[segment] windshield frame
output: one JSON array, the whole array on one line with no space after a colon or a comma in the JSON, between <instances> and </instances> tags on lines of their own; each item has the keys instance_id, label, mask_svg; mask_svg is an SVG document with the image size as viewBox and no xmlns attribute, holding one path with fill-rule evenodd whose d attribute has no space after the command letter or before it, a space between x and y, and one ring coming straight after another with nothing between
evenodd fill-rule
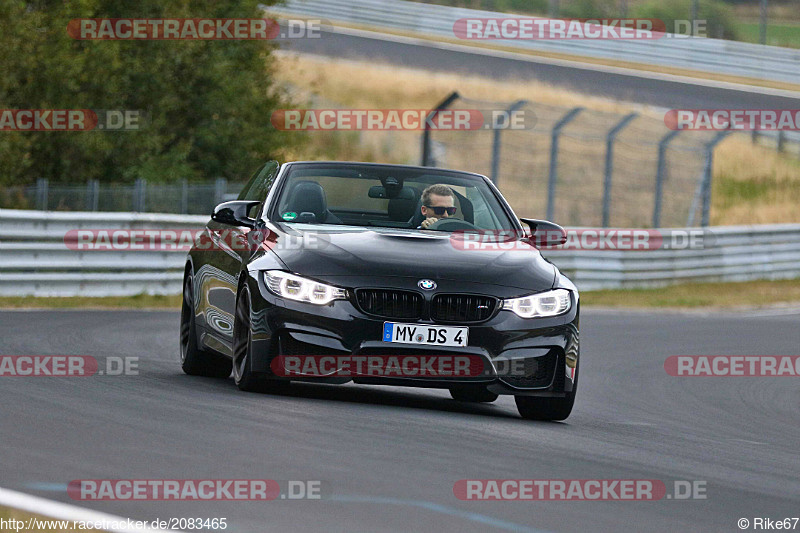
<instances>
[{"instance_id":1,"label":"windshield frame","mask_svg":"<svg viewBox=\"0 0 800 533\"><path fill-rule=\"evenodd\" d=\"M360 162L322 161L314 161L312 162L293 162L282 165L267 199L268 204L262 212L261 219L274 224L305 224L301 222L288 222L278 217L277 210L279 201L282 197L287 182L293 168L312 168L317 167L321 168L340 167L344 169L358 167L368 167L377 171L384 169L420 170L428 174L440 174L470 181L480 181L485 185L497 201L506 217L511 223L511 229L523 232L523 227L511 207L494 184L485 176L471 172L433 167ZM364 229L383 229L383 226L359 226L348 224L323 224L331 228L342 227L356 227ZM415 228L390 228L417 231L421 231Z\"/></svg>"}]
</instances>

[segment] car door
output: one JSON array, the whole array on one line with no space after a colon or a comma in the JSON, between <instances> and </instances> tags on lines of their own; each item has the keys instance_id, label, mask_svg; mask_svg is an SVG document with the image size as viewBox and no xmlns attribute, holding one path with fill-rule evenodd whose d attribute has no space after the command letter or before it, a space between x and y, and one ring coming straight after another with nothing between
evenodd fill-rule
<instances>
[{"instance_id":1,"label":"car door","mask_svg":"<svg viewBox=\"0 0 800 533\"><path fill-rule=\"evenodd\" d=\"M248 261L254 250L248 245L247 236L250 228L231 226L212 220L207 225L208 235L211 242L210 250L203 252L205 259L203 266L204 271L200 277L201 293L205 296L204 317L207 337L203 340L205 345L217 351L228 354L232 353L234 317L238 280L243 264ZM253 207L248 215L252 218L257 218L263 208L263 204L278 172L279 166L278 161L270 161L259 168L239 195L238 200L249 200L260 201L259 205Z\"/></svg>"}]
</instances>

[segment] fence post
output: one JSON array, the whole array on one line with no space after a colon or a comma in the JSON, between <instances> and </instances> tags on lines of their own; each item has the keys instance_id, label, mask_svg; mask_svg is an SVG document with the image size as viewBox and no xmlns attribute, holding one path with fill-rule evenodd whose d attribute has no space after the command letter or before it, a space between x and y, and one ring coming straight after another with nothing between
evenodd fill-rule
<instances>
[{"instance_id":1,"label":"fence post","mask_svg":"<svg viewBox=\"0 0 800 533\"><path fill-rule=\"evenodd\" d=\"M666 170L666 152L668 145L674 137L676 137L682 130L669 131L659 142L658 147L658 155L654 205L652 224L652 228L659 228L662 203L662 195L664 178L664 174Z\"/></svg>"},{"instance_id":2,"label":"fence post","mask_svg":"<svg viewBox=\"0 0 800 533\"><path fill-rule=\"evenodd\" d=\"M561 129L579 114L585 108L581 107L576 107L567 112L553 127L551 133L550 166L549 170L548 183L547 219L552 221L554 214L554 210L555 190L557 177L558 143Z\"/></svg>"},{"instance_id":3,"label":"fence post","mask_svg":"<svg viewBox=\"0 0 800 533\"><path fill-rule=\"evenodd\" d=\"M421 166L430 166L431 160L430 133L428 121L432 120L438 111L445 109L451 105L454 101L460 97L459 92L455 91L437 105L435 109L428 113L426 120L422 138L421 162Z\"/></svg>"},{"instance_id":4,"label":"fence post","mask_svg":"<svg viewBox=\"0 0 800 533\"><path fill-rule=\"evenodd\" d=\"M634 112L627 115L609 130L606 140L606 153L605 158L604 181L603 206L602 217L602 227L608 227L610 222L610 211L613 165L613 148L615 139L619 132L633 120L639 114Z\"/></svg>"},{"instance_id":5,"label":"fence post","mask_svg":"<svg viewBox=\"0 0 800 533\"><path fill-rule=\"evenodd\" d=\"M779 130L778 132L777 145L777 149L778 153L782 153L784 152L785 144L785 131L783 130Z\"/></svg>"},{"instance_id":6,"label":"fence post","mask_svg":"<svg viewBox=\"0 0 800 533\"><path fill-rule=\"evenodd\" d=\"M181 214L188 214L188 183L186 179L181 179Z\"/></svg>"},{"instance_id":7,"label":"fence post","mask_svg":"<svg viewBox=\"0 0 800 533\"><path fill-rule=\"evenodd\" d=\"M227 192L227 180L224 178L216 178L215 183L215 205L222 203Z\"/></svg>"},{"instance_id":8,"label":"fence post","mask_svg":"<svg viewBox=\"0 0 800 533\"><path fill-rule=\"evenodd\" d=\"M146 180L139 178L135 181L134 188L134 195L133 200L134 208L134 212L144 212L146 205Z\"/></svg>"},{"instance_id":9,"label":"fence post","mask_svg":"<svg viewBox=\"0 0 800 533\"><path fill-rule=\"evenodd\" d=\"M49 186L49 182L47 178L37 178L36 197L36 201L37 209L40 210L46 211L48 207Z\"/></svg>"},{"instance_id":10,"label":"fence post","mask_svg":"<svg viewBox=\"0 0 800 533\"><path fill-rule=\"evenodd\" d=\"M95 179L91 179L87 182L86 199L86 211L98 211L99 203L99 181Z\"/></svg>"},{"instance_id":11,"label":"fence post","mask_svg":"<svg viewBox=\"0 0 800 533\"><path fill-rule=\"evenodd\" d=\"M490 178L495 185L498 184L501 141L501 136L502 128L495 128L493 134L493 146ZM510 115L519 109L523 105L527 104L528 100L519 100L508 107L505 111L508 116L510 125Z\"/></svg>"},{"instance_id":12,"label":"fence post","mask_svg":"<svg viewBox=\"0 0 800 533\"><path fill-rule=\"evenodd\" d=\"M713 153L717 144L722 141L725 137L731 133L730 131L721 131L710 141L705 146L705 161L703 171L702 184L702 212L701 225L704 227L709 226L712 180L713 176L712 172L713 168Z\"/></svg>"}]
</instances>

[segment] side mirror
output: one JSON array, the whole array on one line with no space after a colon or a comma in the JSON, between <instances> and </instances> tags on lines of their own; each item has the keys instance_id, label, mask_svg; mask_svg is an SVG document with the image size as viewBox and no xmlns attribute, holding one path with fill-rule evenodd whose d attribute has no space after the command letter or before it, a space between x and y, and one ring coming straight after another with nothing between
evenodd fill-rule
<instances>
[{"instance_id":1,"label":"side mirror","mask_svg":"<svg viewBox=\"0 0 800 533\"><path fill-rule=\"evenodd\" d=\"M529 240L533 244L538 247L547 246L556 246L564 244L567 240L567 233L565 229L559 225L549 221L544 220L520 218L520 220L529 226L532 234Z\"/></svg>"},{"instance_id":2,"label":"side mirror","mask_svg":"<svg viewBox=\"0 0 800 533\"><path fill-rule=\"evenodd\" d=\"M257 201L237 200L222 203L216 206L211 216L212 220L228 225L235 226L244 226L252 229L256 227L256 220L248 216L251 209L262 202Z\"/></svg>"}]
</instances>

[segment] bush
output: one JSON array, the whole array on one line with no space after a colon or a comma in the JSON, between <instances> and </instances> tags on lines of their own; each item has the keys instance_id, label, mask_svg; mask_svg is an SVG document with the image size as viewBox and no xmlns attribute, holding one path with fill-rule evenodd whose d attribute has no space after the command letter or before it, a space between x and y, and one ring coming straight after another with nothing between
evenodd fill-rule
<instances>
[{"instance_id":1,"label":"bush","mask_svg":"<svg viewBox=\"0 0 800 533\"><path fill-rule=\"evenodd\" d=\"M549 0L414 0L419 2L426 3L491 11L520 13L524 14L543 15L547 14L549 6Z\"/></svg>"},{"instance_id":2,"label":"bush","mask_svg":"<svg viewBox=\"0 0 800 533\"><path fill-rule=\"evenodd\" d=\"M118 2L113 0L3 0L0 4L0 49L0 107L7 109L104 109L145 111L148 118L142 130L124 132L3 132L0 136L0 184L27 183L44 176L55 182L82 182L89 179L118 182L144 178L152 182L220 177L243 179L263 161L280 155L285 136L270 127L269 115L284 102L273 86L270 72L272 43L263 41L144 41L74 40L66 34L67 22L76 18L263 18L258 5L265 0L207 0Z\"/></svg>"},{"instance_id":3,"label":"bush","mask_svg":"<svg viewBox=\"0 0 800 533\"><path fill-rule=\"evenodd\" d=\"M617 0L573 0L570 2L561 2L559 16L561 18L587 18L594 19L620 17Z\"/></svg>"}]
</instances>

